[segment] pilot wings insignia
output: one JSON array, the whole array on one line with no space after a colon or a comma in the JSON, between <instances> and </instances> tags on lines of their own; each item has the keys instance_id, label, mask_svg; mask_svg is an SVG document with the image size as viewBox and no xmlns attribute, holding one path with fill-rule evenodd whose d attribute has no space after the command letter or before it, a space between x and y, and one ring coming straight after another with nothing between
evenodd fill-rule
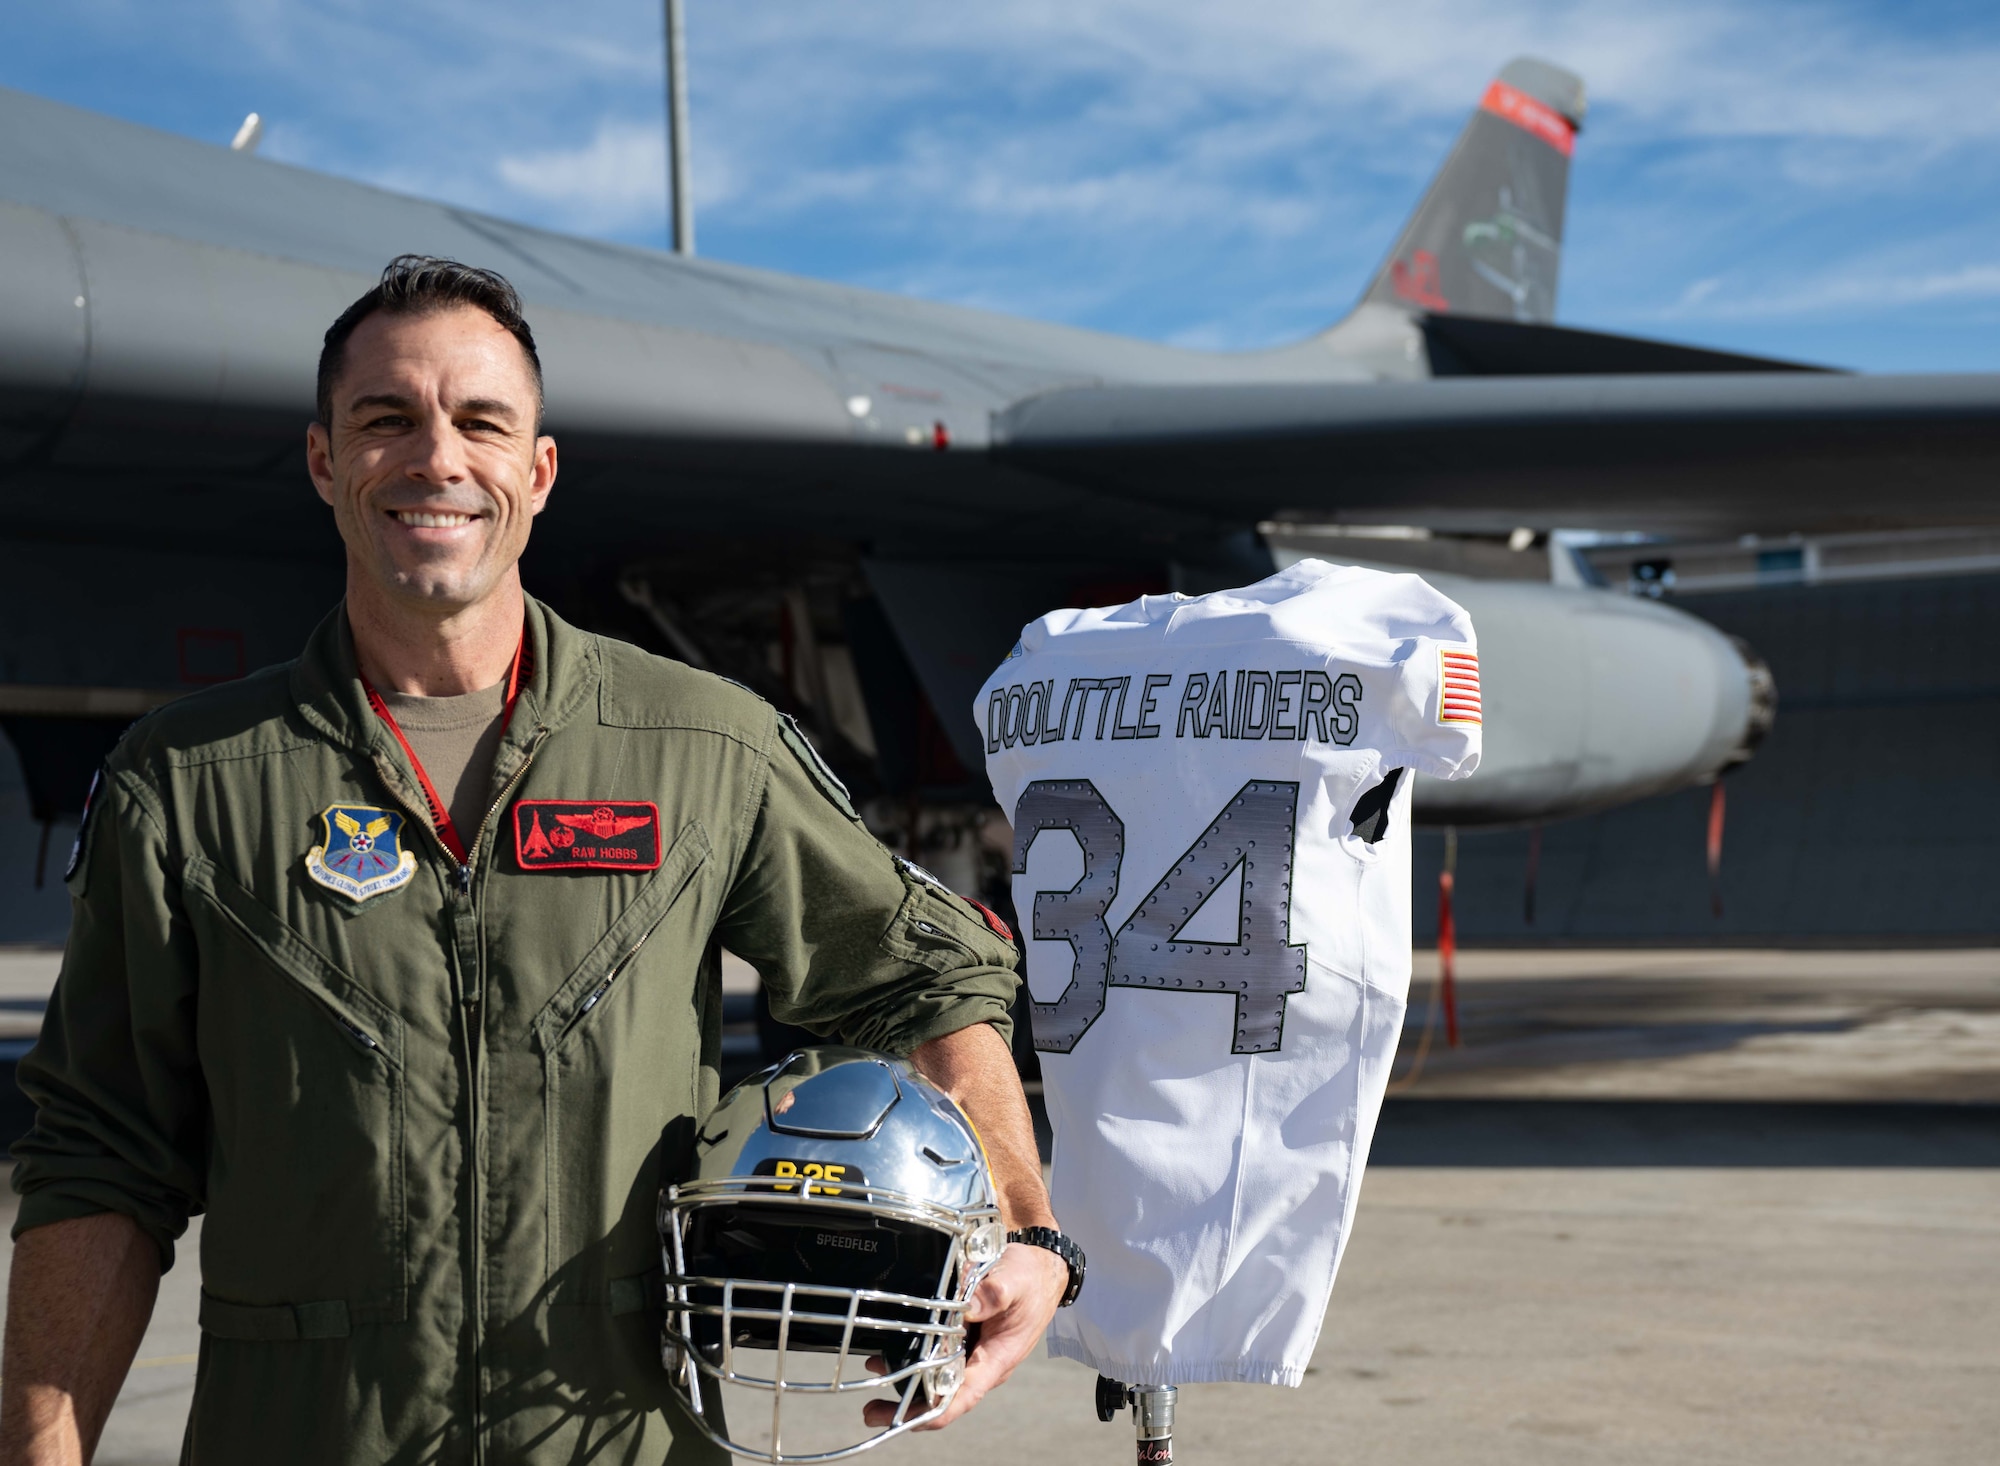
<instances>
[{"instance_id":1,"label":"pilot wings insignia","mask_svg":"<svg viewBox=\"0 0 2000 1466\"><path fill-rule=\"evenodd\" d=\"M323 843L313 846L306 858L307 875L314 881L357 902L400 888L413 877L416 865L414 854L399 845L404 816L372 806L334 806L322 811Z\"/></svg>"},{"instance_id":2,"label":"pilot wings insignia","mask_svg":"<svg viewBox=\"0 0 2000 1466\"><path fill-rule=\"evenodd\" d=\"M649 814L620 816L607 806L600 806L587 815L559 814L554 817L562 824L589 834L600 840L610 839L649 823L653 817Z\"/></svg>"}]
</instances>

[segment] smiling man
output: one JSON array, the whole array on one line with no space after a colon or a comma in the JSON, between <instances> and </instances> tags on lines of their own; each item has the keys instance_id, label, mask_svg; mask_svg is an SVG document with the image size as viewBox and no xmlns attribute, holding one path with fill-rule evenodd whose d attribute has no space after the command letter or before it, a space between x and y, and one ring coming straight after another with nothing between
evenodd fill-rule
<instances>
[{"instance_id":1,"label":"smiling man","mask_svg":"<svg viewBox=\"0 0 2000 1466\"><path fill-rule=\"evenodd\" d=\"M777 1017L861 1045L905 1054L960 1101L985 1136L1009 1228L1054 1227L1005 1033L1016 959L1002 927L895 861L866 831L793 725L739 686L572 628L522 591L517 562L558 476L533 337L505 280L449 261L404 256L327 331L307 464L347 546L347 594L295 662L186 699L135 725L101 774L70 865L73 928L40 1043L20 1069L38 1124L15 1149L20 1206L6 1333L0 1464L88 1460L190 1215L202 1211L202 1347L184 1459L199 1463L697 1460L718 1454L676 1415L659 1358L657 1192L717 1097L722 945L758 966ZM1033 1347L1071 1280L1068 1265L1043 1243L1010 1246L973 1301L983 1331L947 1420L969 1409Z\"/></svg>"}]
</instances>

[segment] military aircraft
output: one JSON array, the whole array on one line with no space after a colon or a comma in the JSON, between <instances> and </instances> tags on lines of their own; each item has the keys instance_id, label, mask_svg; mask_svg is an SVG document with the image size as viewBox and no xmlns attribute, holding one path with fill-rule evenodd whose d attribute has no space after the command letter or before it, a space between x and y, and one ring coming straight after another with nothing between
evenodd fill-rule
<instances>
[{"instance_id":1,"label":"military aircraft","mask_svg":"<svg viewBox=\"0 0 2000 1466\"><path fill-rule=\"evenodd\" d=\"M543 351L562 476L527 563L530 586L573 617L737 676L807 714L834 762L881 794L978 799L983 736L971 699L1024 622L1051 607L1246 583L1273 567L1264 524L1396 524L1513 535L1554 566L1542 583L1448 579L1480 627L1488 700L1486 764L1472 781L1422 788L1418 817L1466 825L1548 820L1711 779L1748 754L1773 714L1770 682L1753 653L1673 607L1589 589L1548 529L1559 525L1741 532L1981 523L2000 517L2000 376L1868 377L1553 325L1569 161L1586 113L1582 81L1552 64L1522 58L1499 72L1355 310L1323 333L1278 349L1227 354L1189 350L543 231L0 90L0 722L15 739L40 819L75 811L92 766L127 718L180 691L289 656L339 592L338 543L302 467L320 333L402 251L448 256L501 270L521 288Z\"/></svg>"}]
</instances>

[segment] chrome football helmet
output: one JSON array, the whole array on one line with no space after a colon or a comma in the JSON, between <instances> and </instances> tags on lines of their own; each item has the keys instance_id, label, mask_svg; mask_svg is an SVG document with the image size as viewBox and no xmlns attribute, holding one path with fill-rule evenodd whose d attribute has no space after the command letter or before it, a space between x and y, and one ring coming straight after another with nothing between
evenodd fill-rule
<instances>
[{"instance_id":1,"label":"chrome football helmet","mask_svg":"<svg viewBox=\"0 0 2000 1466\"><path fill-rule=\"evenodd\" d=\"M666 1278L662 1353L676 1392L704 1435L731 1452L770 1463L820 1462L849 1456L938 1417L959 1387L967 1353L966 1308L974 1289L1006 1246L993 1184L978 1134L952 1099L902 1060L857 1048L800 1048L726 1094L698 1133L691 1179L664 1189L659 1214ZM841 1427L861 1431L859 1396L887 1387L898 1395L892 1422L859 1440L787 1454L785 1407L813 1397L851 1402ZM768 1448L723 1420L723 1386L753 1390L759 1434L764 1399L770 1407ZM871 1355L887 1366L879 1376L865 1366ZM732 1411L746 1400L732 1389Z\"/></svg>"}]
</instances>

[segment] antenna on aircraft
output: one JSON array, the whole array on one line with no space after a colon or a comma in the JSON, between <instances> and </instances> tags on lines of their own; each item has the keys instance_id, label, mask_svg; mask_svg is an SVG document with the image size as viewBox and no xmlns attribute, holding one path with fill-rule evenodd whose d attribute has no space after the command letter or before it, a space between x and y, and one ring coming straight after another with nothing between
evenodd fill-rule
<instances>
[{"instance_id":1,"label":"antenna on aircraft","mask_svg":"<svg viewBox=\"0 0 2000 1466\"><path fill-rule=\"evenodd\" d=\"M665 0L667 84L669 132L669 178L673 252L691 257L695 252L693 211L689 172L688 112L683 0Z\"/></svg>"},{"instance_id":2,"label":"antenna on aircraft","mask_svg":"<svg viewBox=\"0 0 2000 1466\"><path fill-rule=\"evenodd\" d=\"M254 154L263 136L264 125L260 114L254 111L247 114L229 145L232 151L248 154Z\"/></svg>"}]
</instances>

